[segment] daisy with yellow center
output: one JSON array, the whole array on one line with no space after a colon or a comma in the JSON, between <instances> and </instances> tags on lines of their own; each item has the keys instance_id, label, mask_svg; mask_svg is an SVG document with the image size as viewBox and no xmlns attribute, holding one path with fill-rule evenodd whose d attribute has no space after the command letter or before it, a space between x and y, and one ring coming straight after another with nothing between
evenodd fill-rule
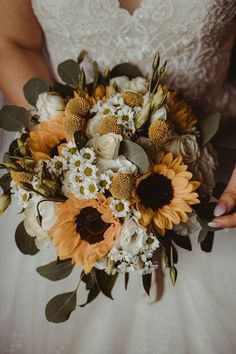
<instances>
[{"instance_id":1,"label":"daisy with yellow center","mask_svg":"<svg viewBox=\"0 0 236 354\"><path fill-rule=\"evenodd\" d=\"M110 205L112 198L106 199L103 194L98 194L97 199L80 200L71 196L65 203L58 204L57 210L56 221L52 228L49 230L49 234L55 243L57 249L58 257L62 260L71 258L72 262L83 266L85 272L89 273L96 262L99 259L106 255L112 248L114 240L116 240L120 232L121 226L117 218L112 215L112 211Z\"/></svg>"},{"instance_id":2,"label":"daisy with yellow center","mask_svg":"<svg viewBox=\"0 0 236 354\"><path fill-rule=\"evenodd\" d=\"M165 229L173 229L173 224L177 225L181 222L187 222L189 218L188 213L192 211L191 205L199 203L198 195L195 191L201 183L195 181L191 181L192 175L187 169L186 165L182 164L182 159L180 156L174 159L172 153L164 154L165 153L160 153L157 158L156 164L150 167L150 170L145 174L136 179L136 188L132 191L133 201L141 214L141 224L146 227L153 221L156 228L160 235L165 235Z\"/></svg>"},{"instance_id":3,"label":"daisy with yellow center","mask_svg":"<svg viewBox=\"0 0 236 354\"><path fill-rule=\"evenodd\" d=\"M39 160L48 160L58 154L58 147L61 143L66 142L66 138L63 127L63 117L56 117L51 120L40 124L39 125L36 130L32 131L28 140L28 145L34 159Z\"/></svg>"}]
</instances>

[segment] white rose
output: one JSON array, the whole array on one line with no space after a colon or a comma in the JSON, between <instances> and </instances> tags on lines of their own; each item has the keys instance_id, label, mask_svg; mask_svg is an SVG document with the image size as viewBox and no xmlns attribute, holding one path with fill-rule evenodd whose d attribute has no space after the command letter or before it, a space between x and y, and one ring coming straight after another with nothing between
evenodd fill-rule
<instances>
[{"instance_id":1,"label":"white rose","mask_svg":"<svg viewBox=\"0 0 236 354\"><path fill-rule=\"evenodd\" d=\"M187 236L199 230L200 229L200 225L195 214L191 214L188 222L186 223L181 223L178 225L174 225L173 227L173 231L177 234L183 236Z\"/></svg>"},{"instance_id":2,"label":"white rose","mask_svg":"<svg viewBox=\"0 0 236 354\"><path fill-rule=\"evenodd\" d=\"M143 95L148 92L148 82L145 78L141 77L137 77L131 80L126 76L119 76L121 77L112 78L110 81L110 85L112 85L115 83L120 91L125 91L127 90L136 92Z\"/></svg>"},{"instance_id":3,"label":"white rose","mask_svg":"<svg viewBox=\"0 0 236 354\"><path fill-rule=\"evenodd\" d=\"M50 240L49 236L47 231L52 227L55 222L56 216L55 203L50 201L41 202L39 205L39 211L42 218L41 226L38 221L37 204L40 200L39 199L35 200L31 199L28 206L24 211L25 218L24 219L24 225L27 233L31 236L36 238L35 243L37 248L41 250L49 246Z\"/></svg>"},{"instance_id":4,"label":"white rose","mask_svg":"<svg viewBox=\"0 0 236 354\"><path fill-rule=\"evenodd\" d=\"M86 130L86 134L89 139L93 138L97 133L98 135L98 130L100 123L103 118L103 116L99 114L97 115L96 115L91 119L88 120Z\"/></svg>"},{"instance_id":5,"label":"white rose","mask_svg":"<svg viewBox=\"0 0 236 354\"><path fill-rule=\"evenodd\" d=\"M200 154L199 149L199 145L197 141L197 139L195 135L187 134L185 135L178 136L173 139L173 140L163 146L164 150L168 152L172 152L175 155L181 155L183 159L184 162L188 164L193 162L197 160L198 159Z\"/></svg>"},{"instance_id":6,"label":"white rose","mask_svg":"<svg viewBox=\"0 0 236 354\"><path fill-rule=\"evenodd\" d=\"M100 158L98 156L96 165L100 173L105 173L105 172L112 176L115 173L119 172L127 174L135 174L137 171L137 166L133 164L133 163L126 159L126 157L122 155L121 155L114 159L115 160Z\"/></svg>"},{"instance_id":7,"label":"white rose","mask_svg":"<svg viewBox=\"0 0 236 354\"><path fill-rule=\"evenodd\" d=\"M199 188L199 191L205 194L211 195L215 184L214 172L218 164L216 153L213 148L211 144L208 144L201 149L197 160L190 164L188 168L193 174L194 179L195 179L201 182L201 184Z\"/></svg>"},{"instance_id":8,"label":"white rose","mask_svg":"<svg viewBox=\"0 0 236 354\"><path fill-rule=\"evenodd\" d=\"M145 246L146 242L147 235L146 233L146 229L140 225L139 224L136 218L130 214L128 215L127 215L123 224L121 230L118 242L118 248L120 247L125 251L133 255L134 255L138 254L141 249Z\"/></svg>"},{"instance_id":9,"label":"white rose","mask_svg":"<svg viewBox=\"0 0 236 354\"><path fill-rule=\"evenodd\" d=\"M39 117L39 122L48 121L55 116L59 115L63 114L63 113L65 109L65 104L63 98L56 93L52 92L44 92L40 94L39 95L36 103L36 107L38 111Z\"/></svg>"},{"instance_id":10,"label":"white rose","mask_svg":"<svg viewBox=\"0 0 236 354\"><path fill-rule=\"evenodd\" d=\"M100 136L99 134L95 135L92 139L90 139L86 145L90 147L93 147L97 155L103 158L108 159L115 159L118 155L120 144L122 140L122 136L114 133L108 133L108 134Z\"/></svg>"}]
</instances>

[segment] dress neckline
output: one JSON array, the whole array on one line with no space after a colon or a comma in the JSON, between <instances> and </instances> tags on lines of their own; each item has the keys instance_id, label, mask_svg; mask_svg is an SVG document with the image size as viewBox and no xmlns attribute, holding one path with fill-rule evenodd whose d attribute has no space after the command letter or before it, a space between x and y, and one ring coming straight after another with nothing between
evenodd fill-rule
<instances>
[{"instance_id":1,"label":"dress neckline","mask_svg":"<svg viewBox=\"0 0 236 354\"><path fill-rule=\"evenodd\" d=\"M141 0L140 1L137 7L135 8L134 9L132 13L129 12L129 10L121 6L121 4L119 0L114 0L114 2L120 11L121 12L126 15L126 16L131 18L135 17L137 13L141 10L143 6L143 2L145 1Z\"/></svg>"}]
</instances>

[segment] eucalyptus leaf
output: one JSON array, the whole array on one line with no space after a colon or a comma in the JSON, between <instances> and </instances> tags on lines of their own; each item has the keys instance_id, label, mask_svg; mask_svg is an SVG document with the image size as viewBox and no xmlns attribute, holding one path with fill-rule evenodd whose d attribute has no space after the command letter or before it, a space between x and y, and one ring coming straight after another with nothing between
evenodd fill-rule
<instances>
[{"instance_id":1,"label":"eucalyptus leaf","mask_svg":"<svg viewBox=\"0 0 236 354\"><path fill-rule=\"evenodd\" d=\"M74 292L69 292L61 294L58 295L52 298L47 304L45 314L46 312L46 317L49 322L58 323L64 322L69 319L71 313L75 310L76 306L76 291L72 291Z\"/></svg>"},{"instance_id":2,"label":"eucalyptus leaf","mask_svg":"<svg viewBox=\"0 0 236 354\"><path fill-rule=\"evenodd\" d=\"M36 106L36 104L39 94L43 93L44 92L48 92L49 90L49 84L44 80L40 78L33 78L26 83L23 88L25 99L26 97L27 102L34 106Z\"/></svg>"},{"instance_id":3,"label":"eucalyptus leaf","mask_svg":"<svg viewBox=\"0 0 236 354\"><path fill-rule=\"evenodd\" d=\"M208 231L206 229L202 228L199 233L198 238L198 242L200 243L204 241L208 233Z\"/></svg>"},{"instance_id":4,"label":"eucalyptus leaf","mask_svg":"<svg viewBox=\"0 0 236 354\"><path fill-rule=\"evenodd\" d=\"M82 272L81 276L81 280L86 284L86 290L91 290L94 286L95 278L93 274L93 271L91 271L91 272L87 274L83 272Z\"/></svg>"},{"instance_id":5,"label":"eucalyptus leaf","mask_svg":"<svg viewBox=\"0 0 236 354\"><path fill-rule=\"evenodd\" d=\"M147 154L141 146L129 140L123 140L120 145L119 155L124 155L126 158L137 166L139 170L139 173L142 174L146 173L149 167L149 162Z\"/></svg>"},{"instance_id":6,"label":"eucalyptus leaf","mask_svg":"<svg viewBox=\"0 0 236 354\"><path fill-rule=\"evenodd\" d=\"M91 302L99 295L100 291L100 289L98 285L96 284L94 284L94 285L91 289L88 294L87 301L83 304L78 306L83 307L87 305L87 304Z\"/></svg>"},{"instance_id":7,"label":"eucalyptus leaf","mask_svg":"<svg viewBox=\"0 0 236 354\"><path fill-rule=\"evenodd\" d=\"M115 275L110 275L106 273L102 270L95 269L94 271L97 285L103 294L113 300L113 298L111 292L113 288L118 275L118 273L114 274Z\"/></svg>"},{"instance_id":8,"label":"eucalyptus leaf","mask_svg":"<svg viewBox=\"0 0 236 354\"><path fill-rule=\"evenodd\" d=\"M29 126L29 122L30 114L27 110L21 107L12 105L4 105L0 111L0 128L2 128L8 131L17 131L21 130L21 129Z\"/></svg>"},{"instance_id":9,"label":"eucalyptus leaf","mask_svg":"<svg viewBox=\"0 0 236 354\"><path fill-rule=\"evenodd\" d=\"M132 64L128 63L122 63L117 65L111 70L110 77L111 78L113 78L121 76L126 76L130 79L132 79L138 77L142 77L143 75L139 68L136 66Z\"/></svg>"},{"instance_id":10,"label":"eucalyptus leaf","mask_svg":"<svg viewBox=\"0 0 236 354\"><path fill-rule=\"evenodd\" d=\"M172 239L176 245L178 245L180 247L190 251L192 250L192 247L190 239L188 236L184 236L178 235L174 233L172 233Z\"/></svg>"},{"instance_id":11,"label":"eucalyptus leaf","mask_svg":"<svg viewBox=\"0 0 236 354\"><path fill-rule=\"evenodd\" d=\"M11 177L10 173L7 173L3 175L0 178L0 186L2 189L4 193L8 193L10 191L11 187L10 185L11 181Z\"/></svg>"},{"instance_id":12,"label":"eucalyptus leaf","mask_svg":"<svg viewBox=\"0 0 236 354\"><path fill-rule=\"evenodd\" d=\"M201 134L201 141L203 146L205 145L214 137L218 130L220 122L221 116L221 114L219 113L214 113L210 115L199 121L199 127Z\"/></svg>"},{"instance_id":13,"label":"eucalyptus leaf","mask_svg":"<svg viewBox=\"0 0 236 354\"><path fill-rule=\"evenodd\" d=\"M142 281L144 289L148 295L149 297L150 295L150 291L152 278L152 274L150 273L148 274L146 274L142 275Z\"/></svg>"},{"instance_id":14,"label":"eucalyptus leaf","mask_svg":"<svg viewBox=\"0 0 236 354\"><path fill-rule=\"evenodd\" d=\"M62 98L70 97L74 97L74 90L71 86L64 84L58 82L57 84L56 82L52 88L52 90L58 93L59 93Z\"/></svg>"},{"instance_id":15,"label":"eucalyptus leaf","mask_svg":"<svg viewBox=\"0 0 236 354\"><path fill-rule=\"evenodd\" d=\"M213 244L214 238L214 232L210 231L209 230L205 238L201 243L201 248L203 251L208 253L212 251Z\"/></svg>"},{"instance_id":16,"label":"eucalyptus leaf","mask_svg":"<svg viewBox=\"0 0 236 354\"><path fill-rule=\"evenodd\" d=\"M203 203L194 206L194 209L197 215L198 219L199 222L202 227L208 231L217 231L222 229L220 228L209 227L208 223L211 222L214 217L214 210L216 206L216 202L210 202L208 203Z\"/></svg>"},{"instance_id":17,"label":"eucalyptus leaf","mask_svg":"<svg viewBox=\"0 0 236 354\"><path fill-rule=\"evenodd\" d=\"M24 222L21 222L18 226L15 233L15 238L16 244L18 248L23 254L30 255L34 255L38 253L39 251L35 244L35 239L37 238L29 236L27 233L24 226Z\"/></svg>"},{"instance_id":18,"label":"eucalyptus leaf","mask_svg":"<svg viewBox=\"0 0 236 354\"><path fill-rule=\"evenodd\" d=\"M58 73L62 80L67 84L73 87L74 88L78 88L79 84L79 80L80 70L79 64L75 61L71 59L69 59L65 61L58 65Z\"/></svg>"},{"instance_id":19,"label":"eucalyptus leaf","mask_svg":"<svg viewBox=\"0 0 236 354\"><path fill-rule=\"evenodd\" d=\"M54 261L50 263L43 266L38 267L36 270L40 275L50 280L55 281L63 279L70 275L73 269L74 265L74 264L71 263L71 259L68 260L60 262Z\"/></svg>"},{"instance_id":20,"label":"eucalyptus leaf","mask_svg":"<svg viewBox=\"0 0 236 354\"><path fill-rule=\"evenodd\" d=\"M88 140L87 135L86 137L85 133L81 130L74 133L74 138L76 146L79 152L84 146L85 146Z\"/></svg>"}]
</instances>

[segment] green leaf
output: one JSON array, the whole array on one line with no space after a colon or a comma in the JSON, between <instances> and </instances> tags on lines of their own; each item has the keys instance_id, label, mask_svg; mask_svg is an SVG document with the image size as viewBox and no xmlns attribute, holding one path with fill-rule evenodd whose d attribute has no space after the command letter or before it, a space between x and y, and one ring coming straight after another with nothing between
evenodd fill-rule
<instances>
[{"instance_id":1,"label":"green leaf","mask_svg":"<svg viewBox=\"0 0 236 354\"><path fill-rule=\"evenodd\" d=\"M78 64L82 63L82 61L83 61L85 56L87 55L87 51L86 50L82 50L78 56L77 63L78 61Z\"/></svg>"},{"instance_id":2,"label":"green leaf","mask_svg":"<svg viewBox=\"0 0 236 354\"><path fill-rule=\"evenodd\" d=\"M52 298L47 304L45 314L46 312L46 317L49 322L58 323L64 322L69 319L71 313L75 310L76 306L76 291L72 291L74 292L69 292L61 294L58 295Z\"/></svg>"},{"instance_id":3,"label":"green leaf","mask_svg":"<svg viewBox=\"0 0 236 354\"><path fill-rule=\"evenodd\" d=\"M113 78L121 76L126 76L130 79L132 79L140 76L141 78L143 75L139 68L136 66L132 64L128 63L122 63L117 65L111 70L110 78Z\"/></svg>"},{"instance_id":4,"label":"green leaf","mask_svg":"<svg viewBox=\"0 0 236 354\"><path fill-rule=\"evenodd\" d=\"M24 86L23 88L25 99L26 97L27 102L34 106L36 106L36 104L39 94L44 93L42 92L47 92L49 91L49 87L48 83L44 80L40 78L33 78L27 82Z\"/></svg>"},{"instance_id":5,"label":"green leaf","mask_svg":"<svg viewBox=\"0 0 236 354\"><path fill-rule=\"evenodd\" d=\"M53 281L55 281L63 279L70 275L73 269L74 265L74 264L71 263L71 259L67 259L69 260L62 261L60 262L54 261L50 263L43 266L38 267L36 270L41 276Z\"/></svg>"},{"instance_id":6,"label":"green leaf","mask_svg":"<svg viewBox=\"0 0 236 354\"><path fill-rule=\"evenodd\" d=\"M175 285L177 277L177 269L175 267L171 267L169 271L170 273L170 278L173 286Z\"/></svg>"},{"instance_id":7,"label":"green leaf","mask_svg":"<svg viewBox=\"0 0 236 354\"><path fill-rule=\"evenodd\" d=\"M27 233L24 226L24 222L21 222L18 226L15 233L15 239L18 249L24 254L30 255L34 255L38 253L39 251L35 244L35 237L32 237L29 235Z\"/></svg>"},{"instance_id":8,"label":"green leaf","mask_svg":"<svg viewBox=\"0 0 236 354\"><path fill-rule=\"evenodd\" d=\"M52 90L55 91L63 98L72 97L70 98L74 97L74 92L73 88L68 85L64 84L58 82L53 85Z\"/></svg>"},{"instance_id":9,"label":"green leaf","mask_svg":"<svg viewBox=\"0 0 236 354\"><path fill-rule=\"evenodd\" d=\"M173 233L172 234L172 239L176 245L178 245L180 247L190 251L192 250L192 247L190 239L188 236L183 236Z\"/></svg>"},{"instance_id":10,"label":"green leaf","mask_svg":"<svg viewBox=\"0 0 236 354\"><path fill-rule=\"evenodd\" d=\"M81 130L74 133L74 138L76 146L79 152L84 146L85 146L88 140L87 135L86 137L85 133Z\"/></svg>"},{"instance_id":11,"label":"green leaf","mask_svg":"<svg viewBox=\"0 0 236 354\"><path fill-rule=\"evenodd\" d=\"M83 304L78 306L83 307L87 305L87 304L91 302L99 295L100 291L100 289L98 285L96 284L94 284L94 285L91 289L88 294L87 301Z\"/></svg>"},{"instance_id":12,"label":"green leaf","mask_svg":"<svg viewBox=\"0 0 236 354\"><path fill-rule=\"evenodd\" d=\"M113 275L108 275L105 271L96 269L94 269L94 272L97 285L100 289L103 294L113 300L113 298L111 292L113 288L118 275L118 273L117 273Z\"/></svg>"},{"instance_id":13,"label":"green leaf","mask_svg":"<svg viewBox=\"0 0 236 354\"><path fill-rule=\"evenodd\" d=\"M75 88L78 88L79 84L79 80L80 70L79 64L75 61L71 59L69 59L59 64L58 69L58 73L62 80L67 84Z\"/></svg>"},{"instance_id":14,"label":"green leaf","mask_svg":"<svg viewBox=\"0 0 236 354\"><path fill-rule=\"evenodd\" d=\"M25 109L24 108L12 105L4 105L0 111L0 128L2 128L8 131L18 131L25 127L27 128L29 124L30 113Z\"/></svg>"},{"instance_id":15,"label":"green leaf","mask_svg":"<svg viewBox=\"0 0 236 354\"><path fill-rule=\"evenodd\" d=\"M146 173L149 167L149 162L147 154L141 146L129 140L123 140L120 145L119 155L124 155L127 159L133 163L138 167L140 174L142 174Z\"/></svg>"},{"instance_id":16,"label":"green leaf","mask_svg":"<svg viewBox=\"0 0 236 354\"><path fill-rule=\"evenodd\" d=\"M214 238L214 232L210 231L208 231L207 235L203 241L201 243L201 248L203 251L208 253L212 251L213 244Z\"/></svg>"},{"instance_id":17,"label":"green leaf","mask_svg":"<svg viewBox=\"0 0 236 354\"><path fill-rule=\"evenodd\" d=\"M218 231L222 229L220 228L215 228L208 226L208 223L214 218L214 214L213 213L217 203L213 202L203 204L203 203L194 206L194 209L198 217L199 222L202 227L208 231Z\"/></svg>"},{"instance_id":18,"label":"green leaf","mask_svg":"<svg viewBox=\"0 0 236 354\"><path fill-rule=\"evenodd\" d=\"M130 274L127 272L125 274L125 289L126 291L128 287L129 277Z\"/></svg>"},{"instance_id":19,"label":"green leaf","mask_svg":"<svg viewBox=\"0 0 236 354\"><path fill-rule=\"evenodd\" d=\"M149 297L150 295L151 284L152 278L152 273L148 274L142 275L142 281L144 289L148 295Z\"/></svg>"},{"instance_id":20,"label":"green leaf","mask_svg":"<svg viewBox=\"0 0 236 354\"><path fill-rule=\"evenodd\" d=\"M205 145L214 137L218 130L220 122L221 116L221 114L219 113L214 113L210 115L201 120L200 119L199 126L201 134L201 141L203 146Z\"/></svg>"},{"instance_id":21,"label":"green leaf","mask_svg":"<svg viewBox=\"0 0 236 354\"><path fill-rule=\"evenodd\" d=\"M91 272L87 274L83 272L82 272L81 276L81 280L86 284L86 290L91 290L94 286L95 278L92 270Z\"/></svg>"},{"instance_id":22,"label":"green leaf","mask_svg":"<svg viewBox=\"0 0 236 354\"><path fill-rule=\"evenodd\" d=\"M11 181L11 177L10 173L5 173L7 174L2 175L0 179L0 186L2 189L4 193L8 193L10 191L11 187L10 185Z\"/></svg>"},{"instance_id":23,"label":"green leaf","mask_svg":"<svg viewBox=\"0 0 236 354\"><path fill-rule=\"evenodd\" d=\"M203 242L206 237L208 233L208 231L206 229L202 228L199 233L198 238L198 243L199 243Z\"/></svg>"}]
</instances>

